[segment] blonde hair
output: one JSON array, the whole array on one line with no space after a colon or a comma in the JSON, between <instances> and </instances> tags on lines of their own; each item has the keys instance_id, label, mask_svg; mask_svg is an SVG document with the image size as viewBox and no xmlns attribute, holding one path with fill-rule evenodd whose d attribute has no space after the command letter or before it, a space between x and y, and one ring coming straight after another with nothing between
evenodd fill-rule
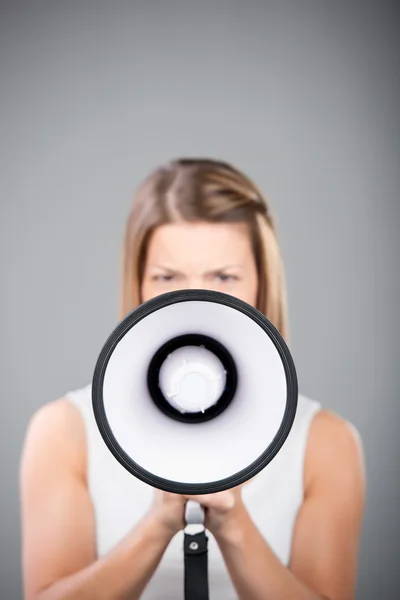
<instances>
[{"instance_id":1,"label":"blonde hair","mask_svg":"<svg viewBox=\"0 0 400 600\"><path fill-rule=\"evenodd\" d=\"M152 232L161 225L179 221L189 222L202 221L217 223L227 222L248 224L257 267L259 286L256 308L268 318L288 343L288 327L286 293L284 270L278 240L275 220L261 192L247 176L228 163L209 159L181 158L160 166L145 179L138 189L126 222L122 251L121 291L119 316L120 320L141 303L141 286L147 249Z\"/></svg>"}]
</instances>

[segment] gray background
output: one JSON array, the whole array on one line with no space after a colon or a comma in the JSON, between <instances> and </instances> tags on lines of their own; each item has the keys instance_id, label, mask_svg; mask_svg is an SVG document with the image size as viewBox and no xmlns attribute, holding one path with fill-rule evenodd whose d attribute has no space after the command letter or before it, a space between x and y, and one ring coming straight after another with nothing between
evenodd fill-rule
<instances>
[{"instance_id":1,"label":"gray background","mask_svg":"<svg viewBox=\"0 0 400 600\"><path fill-rule=\"evenodd\" d=\"M399 568L399 371L399 188L399 2L256 1L146 2L2 2L0 15L1 99L1 393L1 598L13 600L21 597L18 468L21 448L28 420L37 407L90 380L97 355L116 322L119 279L119 254L124 222L134 190L147 171L166 159L180 155L208 155L232 161L254 178L267 194L276 213L287 276L293 354L297 365L301 391L355 423L364 441L368 478L367 508L362 538L357 599L400 598Z\"/></svg>"}]
</instances>

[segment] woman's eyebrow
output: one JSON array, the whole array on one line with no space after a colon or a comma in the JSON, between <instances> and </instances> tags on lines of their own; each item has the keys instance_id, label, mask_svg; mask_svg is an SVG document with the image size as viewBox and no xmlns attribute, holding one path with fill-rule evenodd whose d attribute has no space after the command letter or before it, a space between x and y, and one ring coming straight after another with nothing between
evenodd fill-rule
<instances>
[{"instance_id":1,"label":"woman's eyebrow","mask_svg":"<svg viewBox=\"0 0 400 600\"><path fill-rule=\"evenodd\" d=\"M235 264L233 265L224 265L222 266L211 270L210 272L214 273L216 272L223 271L231 269L243 269L243 265Z\"/></svg>"},{"instance_id":2,"label":"woman's eyebrow","mask_svg":"<svg viewBox=\"0 0 400 600\"><path fill-rule=\"evenodd\" d=\"M233 269L238 270L242 270L244 269L243 265L235 264L227 264L229 265L224 265L205 271L208 274L214 274L219 272L228 270ZM179 270L166 266L168 265L156 264L151 264L148 266L152 269L157 269L165 271L176 274L181 272Z\"/></svg>"},{"instance_id":3,"label":"woman's eyebrow","mask_svg":"<svg viewBox=\"0 0 400 600\"><path fill-rule=\"evenodd\" d=\"M171 273L177 273L180 272L175 269L173 269L165 265L155 264L151 264L149 265L151 269L158 269L170 272Z\"/></svg>"}]
</instances>

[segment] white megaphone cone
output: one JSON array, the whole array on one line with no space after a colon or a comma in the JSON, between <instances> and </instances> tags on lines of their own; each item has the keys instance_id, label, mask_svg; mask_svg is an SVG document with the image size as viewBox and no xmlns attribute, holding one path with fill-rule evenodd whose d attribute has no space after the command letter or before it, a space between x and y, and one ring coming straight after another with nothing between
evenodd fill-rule
<instances>
[{"instance_id":1,"label":"white megaphone cone","mask_svg":"<svg viewBox=\"0 0 400 600\"><path fill-rule=\"evenodd\" d=\"M92 383L92 401L95 418L102 437L115 458L134 476L156 488L179 494L209 494L235 487L249 480L267 466L285 442L294 421L297 405L298 390L295 366L288 347L279 332L261 312L235 297L217 292L202 290L182 290L161 295L146 302L131 312L119 323L106 342L97 360ZM204 511L198 503L190 501L185 509L187 526L203 523ZM200 551L201 538L185 546L185 558ZM191 578L185 570L185 588L189 589Z\"/></svg>"}]
</instances>

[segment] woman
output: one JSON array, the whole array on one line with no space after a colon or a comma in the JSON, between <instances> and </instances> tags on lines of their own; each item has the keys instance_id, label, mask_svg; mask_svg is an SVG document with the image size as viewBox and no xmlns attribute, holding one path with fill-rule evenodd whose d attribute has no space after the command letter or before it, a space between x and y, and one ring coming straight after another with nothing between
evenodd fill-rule
<instances>
[{"instance_id":1,"label":"woman","mask_svg":"<svg viewBox=\"0 0 400 600\"><path fill-rule=\"evenodd\" d=\"M92 412L90 384L42 407L34 416L28 428L21 464L21 480L24 590L26 599L176 599L182 596L183 584L182 535L186 497L156 490L133 477L114 459L100 437ZM209 571L210 593L215 599L269 600L349 600L354 597L358 547L364 504L364 481L361 445L353 426L300 394L295 421L286 443L268 467L244 485L217 494L195 497L206 509L206 526L209 532ZM186 288L203 288L226 292L260 309L288 341L284 275L273 216L261 193L245 175L226 163L209 160L181 159L156 169L139 188L127 222L123 256L121 318L142 302L167 291Z\"/></svg>"}]
</instances>

